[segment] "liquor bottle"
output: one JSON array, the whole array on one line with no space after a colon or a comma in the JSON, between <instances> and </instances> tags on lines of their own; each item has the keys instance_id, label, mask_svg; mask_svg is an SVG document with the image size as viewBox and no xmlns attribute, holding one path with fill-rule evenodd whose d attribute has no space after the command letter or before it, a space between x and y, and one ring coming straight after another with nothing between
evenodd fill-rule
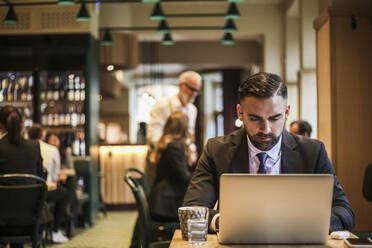
<instances>
[{"instance_id":1,"label":"liquor bottle","mask_svg":"<svg viewBox=\"0 0 372 248\"><path fill-rule=\"evenodd\" d=\"M74 75L72 74L71 73L68 77L68 90L67 97L68 101L74 101L75 96L74 89Z\"/></svg>"},{"instance_id":2,"label":"liquor bottle","mask_svg":"<svg viewBox=\"0 0 372 248\"><path fill-rule=\"evenodd\" d=\"M68 87L66 78L62 77L61 80L61 82L59 86L60 96L60 100L66 100Z\"/></svg>"},{"instance_id":3,"label":"liquor bottle","mask_svg":"<svg viewBox=\"0 0 372 248\"><path fill-rule=\"evenodd\" d=\"M48 101L53 100L53 83L54 79L52 77L48 77L47 82L46 100Z\"/></svg>"},{"instance_id":4,"label":"liquor bottle","mask_svg":"<svg viewBox=\"0 0 372 248\"><path fill-rule=\"evenodd\" d=\"M33 99L32 89L33 85L33 78L31 75L28 79L27 94L27 101L32 101Z\"/></svg>"},{"instance_id":5,"label":"liquor bottle","mask_svg":"<svg viewBox=\"0 0 372 248\"><path fill-rule=\"evenodd\" d=\"M0 97L0 102L3 102L7 100L7 95L6 97L7 91L7 84L8 80L9 79L5 78L4 79L3 78L1 82Z\"/></svg>"},{"instance_id":6,"label":"liquor bottle","mask_svg":"<svg viewBox=\"0 0 372 248\"><path fill-rule=\"evenodd\" d=\"M73 127L77 127L78 123L78 117L77 113L75 109L75 107L72 103L71 105L72 111L70 112L71 114L71 126Z\"/></svg>"},{"instance_id":7,"label":"liquor bottle","mask_svg":"<svg viewBox=\"0 0 372 248\"><path fill-rule=\"evenodd\" d=\"M14 100L14 96L13 94L14 92L13 87L14 89L14 85L13 81L10 81L8 85L7 92L7 100L8 102L12 102Z\"/></svg>"},{"instance_id":8,"label":"liquor bottle","mask_svg":"<svg viewBox=\"0 0 372 248\"><path fill-rule=\"evenodd\" d=\"M48 126L52 126L53 124L53 114L52 109L48 106L47 110L48 108L47 123Z\"/></svg>"},{"instance_id":9,"label":"liquor bottle","mask_svg":"<svg viewBox=\"0 0 372 248\"><path fill-rule=\"evenodd\" d=\"M48 123L48 108L44 109L44 110L41 115L41 124L42 126L46 126Z\"/></svg>"},{"instance_id":10,"label":"liquor bottle","mask_svg":"<svg viewBox=\"0 0 372 248\"><path fill-rule=\"evenodd\" d=\"M80 89L81 89L80 92L80 100L83 101L85 100L85 82L86 84L85 79L85 77L81 77L81 78L80 82L81 80Z\"/></svg>"},{"instance_id":11,"label":"liquor bottle","mask_svg":"<svg viewBox=\"0 0 372 248\"><path fill-rule=\"evenodd\" d=\"M41 101L45 101L47 100L46 97L47 84L45 82L41 81L40 92L40 99Z\"/></svg>"},{"instance_id":12,"label":"liquor bottle","mask_svg":"<svg viewBox=\"0 0 372 248\"><path fill-rule=\"evenodd\" d=\"M66 124L65 121L65 116L64 107L63 105L59 105L59 118L58 116L59 120L59 126L64 126Z\"/></svg>"},{"instance_id":13,"label":"liquor bottle","mask_svg":"<svg viewBox=\"0 0 372 248\"><path fill-rule=\"evenodd\" d=\"M20 96L20 87L19 80L15 81L14 82L13 97L13 101L19 101L20 99L19 100Z\"/></svg>"},{"instance_id":14,"label":"liquor bottle","mask_svg":"<svg viewBox=\"0 0 372 248\"><path fill-rule=\"evenodd\" d=\"M80 77L78 76L76 76L74 80L75 84L75 93L74 100L76 101L80 101Z\"/></svg>"},{"instance_id":15,"label":"liquor bottle","mask_svg":"<svg viewBox=\"0 0 372 248\"><path fill-rule=\"evenodd\" d=\"M60 79L58 75L54 77L53 93L53 99L56 101L58 101L60 96L59 95L59 91Z\"/></svg>"},{"instance_id":16,"label":"liquor bottle","mask_svg":"<svg viewBox=\"0 0 372 248\"><path fill-rule=\"evenodd\" d=\"M70 126L71 124L71 114L70 109L71 111L70 104L68 104L64 107L66 107L65 112L66 112L65 117L65 125Z\"/></svg>"},{"instance_id":17,"label":"liquor bottle","mask_svg":"<svg viewBox=\"0 0 372 248\"><path fill-rule=\"evenodd\" d=\"M27 101L27 90L28 84L27 77L23 77L19 80L20 82L20 100L23 101Z\"/></svg>"}]
</instances>

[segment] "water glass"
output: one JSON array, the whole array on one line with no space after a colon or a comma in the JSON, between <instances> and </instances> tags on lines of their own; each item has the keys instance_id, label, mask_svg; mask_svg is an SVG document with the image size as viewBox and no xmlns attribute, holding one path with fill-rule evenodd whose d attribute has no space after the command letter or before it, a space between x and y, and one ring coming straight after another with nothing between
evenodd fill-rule
<instances>
[{"instance_id":1,"label":"water glass","mask_svg":"<svg viewBox=\"0 0 372 248\"><path fill-rule=\"evenodd\" d=\"M188 232L188 238L189 244L194 245L203 245L206 243L208 230L208 220L206 219L189 219L187 220Z\"/></svg>"}]
</instances>

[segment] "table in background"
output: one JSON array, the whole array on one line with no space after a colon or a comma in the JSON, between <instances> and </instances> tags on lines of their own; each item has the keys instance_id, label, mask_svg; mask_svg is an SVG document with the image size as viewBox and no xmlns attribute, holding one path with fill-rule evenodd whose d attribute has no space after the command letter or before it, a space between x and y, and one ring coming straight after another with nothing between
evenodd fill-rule
<instances>
[{"instance_id":1,"label":"table in background","mask_svg":"<svg viewBox=\"0 0 372 248\"><path fill-rule=\"evenodd\" d=\"M203 248L225 248L232 247L236 248L245 247L270 248L276 247L281 248L292 248L296 247L307 248L329 247L334 248L346 248L348 247L343 240L337 240L329 239L325 245L223 245L218 243L217 236L214 234L208 234L207 241L206 245L200 246L198 247ZM172 241L170 245L170 248L182 248L189 247L188 241L186 241L182 240L181 232L180 230L176 230L172 239ZM198 248L195 245L194 248Z\"/></svg>"}]
</instances>

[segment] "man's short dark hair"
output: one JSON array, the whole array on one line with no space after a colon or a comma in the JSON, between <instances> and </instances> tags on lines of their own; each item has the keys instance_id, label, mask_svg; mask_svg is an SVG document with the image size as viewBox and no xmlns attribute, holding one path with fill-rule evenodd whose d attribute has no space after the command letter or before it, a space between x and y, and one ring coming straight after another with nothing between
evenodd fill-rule
<instances>
[{"instance_id":1,"label":"man's short dark hair","mask_svg":"<svg viewBox=\"0 0 372 248\"><path fill-rule=\"evenodd\" d=\"M287 88L282 79L278 75L264 72L260 72L251 76L246 80L240 84L239 89L239 97L241 102L245 97L252 96L258 98L269 98L275 96L281 96L286 99L287 97Z\"/></svg>"},{"instance_id":2,"label":"man's short dark hair","mask_svg":"<svg viewBox=\"0 0 372 248\"><path fill-rule=\"evenodd\" d=\"M299 125L298 126L298 134L301 135L305 135L306 132L310 138L312 130L311 124L306 121L302 120L297 120L299 121L294 121L289 125L291 126L295 124Z\"/></svg>"},{"instance_id":3,"label":"man's short dark hair","mask_svg":"<svg viewBox=\"0 0 372 248\"><path fill-rule=\"evenodd\" d=\"M41 139L42 135L42 130L41 125L36 123L37 124L33 124L28 130L28 135L31 140L37 140Z\"/></svg>"}]
</instances>

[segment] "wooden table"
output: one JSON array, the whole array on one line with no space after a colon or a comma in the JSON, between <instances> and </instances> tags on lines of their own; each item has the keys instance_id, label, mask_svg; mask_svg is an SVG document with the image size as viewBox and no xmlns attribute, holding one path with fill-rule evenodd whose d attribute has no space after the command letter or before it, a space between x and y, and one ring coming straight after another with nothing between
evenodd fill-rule
<instances>
[{"instance_id":1,"label":"wooden table","mask_svg":"<svg viewBox=\"0 0 372 248\"><path fill-rule=\"evenodd\" d=\"M296 247L309 248L318 248L322 247L341 248L348 248L348 247L343 240L337 240L329 239L326 244L327 245L222 245L218 243L217 236L214 234L208 234L206 244L202 246L198 246L201 248L225 248L229 247L240 248L247 247L251 248L255 247L260 248L272 248L276 247L281 248L292 248ZM188 241L183 241L182 239L181 232L180 230L176 230L172 239L170 246L170 248L179 248L192 247L188 245ZM356 236L352 235L350 235L354 237Z\"/></svg>"}]
</instances>

